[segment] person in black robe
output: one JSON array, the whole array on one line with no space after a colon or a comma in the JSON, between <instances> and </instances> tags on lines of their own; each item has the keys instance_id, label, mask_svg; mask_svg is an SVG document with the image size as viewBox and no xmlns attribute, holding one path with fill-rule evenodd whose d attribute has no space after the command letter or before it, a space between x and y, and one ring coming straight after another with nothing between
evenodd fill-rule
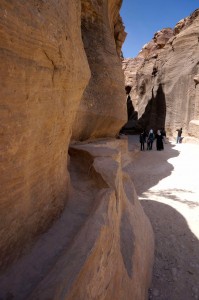
<instances>
[{"instance_id":1,"label":"person in black robe","mask_svg":"<svg viewBox=\"0 0 199 300\"><path fill-rule=\"evenodd\" d=\"M163 142L163 137L160 131L161 130L158 130L156 136L156 145L157 151L160 151L164 149Z\"/></svg>"},{"instance_id":2,"label":"person in black robe","mask_svg":"<svg viewBox=\"0 0 199 300\"><path fill-rule=\"evenodd\" d=\"M144 144L146 141L146 137L145 132L143 129L142 132L140 134L140 143L141 145L140 150L143 151L144 151L144 147L145 149Z\"/></svg>"}]
</instances>

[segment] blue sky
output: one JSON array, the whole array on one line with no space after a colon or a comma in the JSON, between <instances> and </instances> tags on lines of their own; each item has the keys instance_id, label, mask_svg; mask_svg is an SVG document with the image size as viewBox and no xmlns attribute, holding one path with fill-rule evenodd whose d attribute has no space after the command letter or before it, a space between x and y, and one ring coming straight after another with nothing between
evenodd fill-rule
<instances>
[{"instance_id":1,"label":"blue sky","mask_svg":"<svg viewBox=\"0 0 199 300\"><path fill-rule=\"evenodd\" d=\"M122 49L125 58L130 57L135 57L141 49L143 45L150 41L153 37L154 33L163 28L169 27L173 28L177 22L186 17L190 15L195 9L199 8L199 0L137 0L123 0L122 8L120 12L125 26L125 30L128 34L125 42Z\"/></svg>"}]
</instances>

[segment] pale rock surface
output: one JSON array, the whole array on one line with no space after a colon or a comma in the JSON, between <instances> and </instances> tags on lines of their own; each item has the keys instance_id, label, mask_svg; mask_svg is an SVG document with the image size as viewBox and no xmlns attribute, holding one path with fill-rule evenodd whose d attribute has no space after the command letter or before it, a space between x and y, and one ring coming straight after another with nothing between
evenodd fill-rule
<instances>
[{"instance_id":1,"label":"pale rock surface","mask_svg":"<svg viewBox=\"0 0 199 300\"><path fill-rule=\"evenodd\" d=\"M137 84L137 73L139 69L142 65L144 61L144 57L141 52L138 56L132 59L128 58L123 60L122 63L122 68L124 72L125 78L125 85L128 90L128 86L129 87L131 100L134 108L137 112L138 110L138 106L139 100L137 90L138 89Z\"/></svg>"},{"instance_id":2,"label":"pale rock surface","mask_svg":"<svg viewBox=\"0 0 199 300\"><path fill-rule=\"evenodd\" d=\"M175 37L171 43L168 42L165 48L165 51L161 53L157 64L160 71L154 83L155 90L161 83L166 104L166 114L165 125L169 134L176 135L176 128L183 127L183 136L189 136L199 138L198 122L199 118L199 87L195 81L199 73L198 62L199 64L198 53L199 42L198 38L199 26L199 10L196 10L190 17L186 18L185 24L180 31Z\"/></svg>"}]
</instances>

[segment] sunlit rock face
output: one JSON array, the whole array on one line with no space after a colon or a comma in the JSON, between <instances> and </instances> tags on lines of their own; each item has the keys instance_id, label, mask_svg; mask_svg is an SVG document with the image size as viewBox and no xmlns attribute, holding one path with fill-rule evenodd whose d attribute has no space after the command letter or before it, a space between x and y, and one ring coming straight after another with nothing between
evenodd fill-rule
<instances>
[{"instance_id":1,"label":"sunlit rock face","mask_svg":"<svg viewBox=\"0 0 199 300\"><path fill-rule=\"evenodd\" d=\"M132 103L135 110L138 111L138 107L139 101L137 89L138 89L137 82L137 74L139 69L142 65L144 61L144 54L143 56L141 52L137 57L133 58L128 58L123 60L122 63L122 68L124 72L125 78L125 85L128 89L129 87L130 94L129 92L131 99Z\"/></svg>"},{"instance_id":2,"label":"sunlit rock face","mask_svg":"<svg viewBox=\"0 0 199 300\"><path fill-rule=\"evenodd\" d=\"M136 96L136 108L138 112L138 126L157 129L165 126L169 135L176 135L176 128L183 127L183 135L187 135L195 137L199 137L198 132L199 108L199 84L198 86L199 70L198 49L199 9L192 14L179 22L173 30L167 29L161 31L155 34L154 39L144 47L138 56L141 54L145 56L144 60L137 68L134 81L135 90L132 95L133 102ZM126 84L130 84L127 71L127 67L124 67L126 78Z\"/></svg>"},{"instance_id":3,"label":"sunlit rock face","mask_svg":"<svg viewBox=\"0 0 199 300\"><path fill-rule=\"evenodd\" d=\"M187 135L199 138L198 124L199 116L199 86L197 83L197 79L199 75L199 60L198 56L199 42L198 36L199 28L199 10L195 10L188 18L184 19L184 25L181 24L181 31L179 28L179 22L174 29L174 32L177 32L173 39L166 45L165 50L160 57L160 60L158 64L161 71L156 84L161 80L161 81L166 99L166 104L167 108L165 124L167 129L171 134L175 134L176 128L183 127L183 135Z\"/></svg>"},{"instance_id":4,"label":"sunlit rock face","mask_svg":"<svg viewBox=\"0 0 199 300\"><path fill-rule=\"evenodd\" d=\"M115 136L126 121L126 111L124 83L124 76L121 67L121 61L120 57L121 47L126 35L119 11L122 1L100 1L82 0L82 33L84 45L89 64L91 71L91 78L89 84L86 89L79 107L73 129L73 139L80 140L91 139L101 137L110 137Z\"/></svg>"},{"instance_id":5,"label":"sunlit rock face","mask_svg":"<svg viewBox=\"0 0 199 300\"><path fill-rule=\"evenodd\" d=\"M72 130L72 125L83 91L89 80L90 72L81 37L81 2L71 0L43 1L10 1L2 0L0 6L0 21L1 29L0 33L1 81L1 104L0 108L1 120L1 159L0 174L1 178L0 242L0 267L5 266L20 254L25 245L29 244L37 234L43 232L61 212L66 201L69 178L67 170L67 152Z\"/></svg>"},{"instance_id":6,"label":"sunlit rock face","mask_svg":"<svg viewBox=\"0 0 199 300\"><path fill-rule=\"evenodd\" d=\"M121 47L126 35L119 11L122 1L50 0L10 1L2 0L0 5L1 11L0 26L1 84L1 159L0 174L1 178L0 221L0 298L21 300L36 299L108 299L133 299L141 300L147 298L150 283L153 260L154 242L152 228L138 200L130 175L132 157L128 157L128 143L113 139L110 143L104 142L74 145L70 147L69 156L68 151L72 133L74 139L80 140L115 136L126 120L126 111L124 81L120 57ZM53 222L60 216L64 212L57 222Z\"/></svg>"}]
</instances>

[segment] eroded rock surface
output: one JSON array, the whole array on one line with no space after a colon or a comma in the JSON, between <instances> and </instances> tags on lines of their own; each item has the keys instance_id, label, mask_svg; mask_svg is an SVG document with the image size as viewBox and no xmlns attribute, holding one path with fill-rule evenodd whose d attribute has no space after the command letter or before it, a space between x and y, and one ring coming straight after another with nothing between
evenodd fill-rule
<instances>
[{"instance_id":1,"label":"eroded rock surface","mask_svg":"<svg viewBox=\"0 0 199 300\"><path fill-rule=\"evenodd\" d=\"M153 235L151 227L138 201L133 184L128 174L128 167L131 160L121 147L122 143L118 140L107 143L72 146L68 158L68 149L71 137L78 140L115 136L126 120L126 108L123 76L120 58L121 45L125 38L124 28L119 12L122 1L80 0L39 1L35 0L26 1L2 0L0 6L0 17L1 95L1 162L0 261L0 298L21 300L26 299L108 299L134 299L141 300L147 297L153 259ZM51 226L59 216L59 220Z\"/></svg>"},{"instance_id":2,"label":"eroded rock surface","mask_svg":"<svg viewBox=\"0 0 199 300\"><path fill-rule=\"evenodd\" d=\"M151 76L156 76L157 70L155 63L158 56L162 49L168 41L173 35L173 30L170 28L165 28L155 33L153 39L149 43L145 44L139 53L137 57L133 58L124 59L122 63L122 67L124 71L125 77L125 86L131 87L130 96L134 107L137 112L138 110L138 117L141 117L148 102L148 100L144 101L142 97L146 92L146 84L151 78Z\"/></svg>"},{"instance_id":3,"label":"eroded rock surface","mask_svg":"<svg viewBox=\"0 0 199 300\"><path fill-rule=\"evenodd\" d=\"M142 49L141 54L144 50L145 58L137 68L134 78L136 88L135 92L137 101L136 107L138 110L139 123L140 127L152 128L157 129L165 126L169 135L176 135L176 128L183 127L183 135L187 135L199 138L198 132L199 106L198 64L198 50L199 44L198 40L199 18L199 9L192 14L179 22L173 30L159 31L154 37L153 41L148 44ZM128 73L126 69L127 62L124 62L125 70L127 75L126 84L129 84ZM130 60L129 64L133 64Z\"/></svg>"},{"instance_id":4,"label":"eroded rock surface","mask_svg":"<svg viewBox=\"0 0 199 300\"><path fill-rule=\"evenodd\" d=\"M77 114L73 129L73 139L78 140L84 140L90 138L106 137L107 136L112 137L116 135L127 119L126 112L124 84L124 76L121 67L121 62L120 55L121 47L126 35L124 31L124 27L119 15L119 11L122 0L112 1L82 0L82 31L84 46L91 70L91 79L85 91L80 105Z\"/></svg>"},{"instance_id":5,"label":"eroded rock surface","mask_svg":"<svg viewBox=\"0 0 199 300\"><path fill-rule=\"evenodd\" d=\"M132 159L128 155L128 145L126 140L112 140L95 143L74 145L69 150L71 162L70 171L73 188L61 219L39 240L29 255L21 259L14 267L10 268L0 282L0 296L4 297L10 293L16 299L40 299L44 300L51 299L119 299L135 299L140 300L147 299L148 289L150 283L153 259L154 246L152 228L138 200L129 172L132 168ZM34 260L38 255L38 260Z\"/></svg>"},{"instance_id":6,"label":"eroded rock surface","mask_svg":"<svg viewBox=\"0 0 199 300\"><path fill-rule=\"evenodd\" d=\"M81 1L66 1L60 0L56 1L6 1L2 0L0 6L0 21L1 29L0 33L1 81L1 126L0 130L1 136L1 164L0 168L1 184L0 237L0 267L5 266L20 254L25 245L29 244L36 235L44 231L60 213L64 207L67 195L69 176L67 170L67 152L71 134L71 127L84 89L90 77L90 72L81 37Z\"/></svg>"}]
</instances>

